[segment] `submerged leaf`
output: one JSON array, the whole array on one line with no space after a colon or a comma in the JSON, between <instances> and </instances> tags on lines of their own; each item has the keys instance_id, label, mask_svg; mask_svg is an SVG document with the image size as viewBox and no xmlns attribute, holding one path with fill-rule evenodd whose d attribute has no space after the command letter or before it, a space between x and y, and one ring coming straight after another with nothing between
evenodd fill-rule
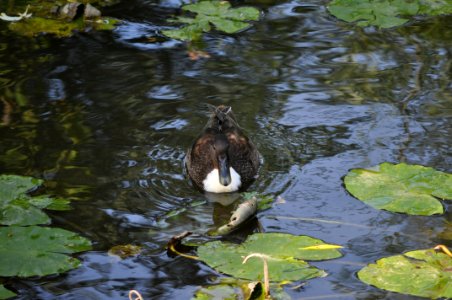
<instances>
[{"instance_id":1,"label":"submerged leaf","mask_svg":"<svg viewBox=\"0 0 452 300\"><path fill-rule=\"evenodd\" d=\"M122 260L123 259L130 257L135 256L141 253L142 247L140 246L128 244L126 245L121 245L113 246L108 252L109 255L119 256Z\"/></svg>"},{"instance_id":2,"label":"submerged leaf","mask_svg":"<svg viewBox=\"0 0 452 300\"><path fill-rule=\"evenodd\" d=\"M56 228L50 228L34 226L26 227L21 227L11 226L11 227L0 227L0 276L17 276L21 277L34 276L42 276L52 274L61 273L79 266L80 262L76 259L65 255L91 249L90 241L72 232Z\"/></svg>"},{"instance_id":3,"label":"submerged leaf","mask_svg":"<svg viewBox=\"0 0 452 300\"><path fill-rule=\"evenodd\" d=\"M242 194L244 199L247 200L252 199L254 196L257 200L257 207L258 211L262 211L271 208L273 203L275 200L273 196L271 195L263 195L256 192L246 192Z\"/></svg>"},{"instance_id":4,"label":"submerged leaf","mask_svg":"<svg viewBox=\"0 0 452 300\"><path fill-rule=\"evenodd\" d=\"M452 259L444 253L439 253L434 250L419 250L408 252L402 255L398 255L385 258L379 260L374 264L370 264L358 272L358 276L361 281L379 288L395 292L417 296L431 298L452 298Z\"/></svg>"},{"instance_id":5,"label":"submerged leaf","mask_svg":"<svg viewBox=\"0 0 452 300\"><path fill-rule=\"evenodd\" d=\"M247 200L242 203L238 205L237 209L233 212L229 221L226 225L221 226L218 230L218 234L226 234L231 232L235 230L244 224L244 223L255 215L257 211L257 201L256 197L252 197L251 199Z\"/></svg>"},{"instance_id":6,"label":"submerged leaf","mask_svg":"<svg viewBox=\"0 0 452 300\"><path fill-rule=\"evenodd\" d=\"M364 202L378 209L382 209L394 212L398 212L416 215L430 215L443 213L444 210L441 204L435 197L452 200L452 175L447 173L437 171L432 168L417 165L397 164L384 163L371 169L355 169L350 171L344 179L345 186L352 195Z\"/></svg>"},{"instance_id":7,"label":"submerged leaf","mask_svg":"<svg viewBox=\"0 0 452 300\"><path fill-rule=\"evenodd\" d=\"M270 275L270 280L279 282L286 281L291 281L306 280L311 278L325 276L325 272L309 265L304 259L311 260L320 260L336 258L341 256L341 253L335 249L321 250L299 250L302 248L309 246L326 244L323 241L306 236L294 236L289 234L277 233L259 233L251 236L241 245L232 244L218 241L210 242L198 247L198 257L213 268L220 272L228 274L238 278L252 280L263 279L262 262L258 260L250 260L245 266L242 263L243 258L253 253L258 253L266 256Z\"/></svg>"}]
</instances>

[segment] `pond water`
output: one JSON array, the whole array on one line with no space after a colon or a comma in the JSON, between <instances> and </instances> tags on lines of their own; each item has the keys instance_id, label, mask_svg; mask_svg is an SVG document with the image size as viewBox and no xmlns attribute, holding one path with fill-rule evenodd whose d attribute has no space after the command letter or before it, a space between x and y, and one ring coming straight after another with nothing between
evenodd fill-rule
<instances>
[{"instance_id":1,"label":"pond water","mask_svg":"<svg viewBox=\"0 0 452 300\"><path fill-rule=\"evenodd\" d=\"M84 262L81 267L59 276L7 280L8 286L19 292L18 299L127 299L128 290L137 289L147 299L189 299L200 286L216 283L221 276L204 264L179 257L169 258L165 250L166 243L173 235L189 230L202 234L226 221L234 204L226 206L194 189L183 173L182 162L185 151L207 122L203 103L231 105L241 125L257 145L265 160L258 179L248 190L282 197L285 202L259 214L258 218L265 231L307 235L344 246L342 258L312 264L328 271L327 277L310 280L299 289L285 289L293 299L415 299L368 286L357 279L356 272L376 259L410 250L428 248L440 243L452 246L452 205L447 203L445 215L428 217L409 216L376 210L349 195L343 187L342 177L352 168L369 167L386 161L420 164L451 172L452 62L452 23L450 17L420 18L403 27L389 30L363 29L337 20L325 9L326 1L246 2L263 10L263 18L250 29L237 35L208 34L195 47L209 54L209 58L189 59L186 44L158 37L158 31L168 25L165 21L182 4L174 0L151 1L129 0L103 10L104 14L125 20L115 31L77 34L73 38L57 39L47 36L30 39L14 36L3 21L0 25L0 114L3 124L0 128L0 172L45 178L47 192L73 200L73 211L52 212L53 225L75 231L92 240L94 250L77 255ZM144 246L141 256L119 261L106 254L111 246L130 243ZM242 240L248 232L239 232L230 239Z\"/></svg>"}]
</instances>

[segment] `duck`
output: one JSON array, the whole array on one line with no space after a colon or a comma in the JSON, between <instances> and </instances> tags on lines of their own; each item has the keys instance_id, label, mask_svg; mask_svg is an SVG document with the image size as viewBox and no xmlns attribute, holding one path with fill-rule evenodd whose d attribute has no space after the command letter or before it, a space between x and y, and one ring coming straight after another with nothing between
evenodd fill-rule
<instances>
[{"instance_id":1,"label":"duck","mask_svg":"<svg viewBox=\"0 0 452 300\"><path fill-rule=\"evenodd\" d=\"M188 175L195 186L200 190L213 193L226 193L235 192L245 188L251 184L257 177L261 156L253 142L248 138L238 124L231 107L223 105L217 106L209 106L210 115L206 125L199 136L187 151L185 158L185 164Z\"/></svg>"}]
</instances>

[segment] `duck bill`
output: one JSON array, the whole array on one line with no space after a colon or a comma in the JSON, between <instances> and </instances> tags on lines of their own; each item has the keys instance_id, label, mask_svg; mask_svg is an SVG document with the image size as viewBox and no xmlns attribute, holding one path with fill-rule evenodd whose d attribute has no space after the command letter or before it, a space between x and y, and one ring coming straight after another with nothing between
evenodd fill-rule
<instances>
[{"instance_id":1,"label":"duck bill","mask_svg":"<svg viewBox=\"0 0 452 300\"><path fill-rule=\"evenodd\" d=\"M218 158L219 166L219 179L220 183L224 186L228 186L231 182L231 176L230 171L229 162L226 156L222 157L220 157Z\"/></svg>"}]
</instances>

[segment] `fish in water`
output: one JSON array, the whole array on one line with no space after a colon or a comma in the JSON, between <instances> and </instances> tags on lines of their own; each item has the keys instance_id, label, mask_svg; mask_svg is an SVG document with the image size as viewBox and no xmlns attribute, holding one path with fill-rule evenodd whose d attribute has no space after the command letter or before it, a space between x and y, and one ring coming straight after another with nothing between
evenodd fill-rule
<instances>
[{"instance_id":1,"label":"fish in water","mask_svg":"<svg viewBox=\"0 0 452 300\"><path fill-rule=\"evenodd\" d=\"M256 147L240 128L237 122L230 106L221 105L217 107L210 107L211 113L208 121L200 136L195 141L187 152L185 159L185 165L189 176L196 187L204 191L216 193L224 193L237 191L247 186L254 181L257 176L260 163L260 155Z\"/></svg>"}]
</instances>

